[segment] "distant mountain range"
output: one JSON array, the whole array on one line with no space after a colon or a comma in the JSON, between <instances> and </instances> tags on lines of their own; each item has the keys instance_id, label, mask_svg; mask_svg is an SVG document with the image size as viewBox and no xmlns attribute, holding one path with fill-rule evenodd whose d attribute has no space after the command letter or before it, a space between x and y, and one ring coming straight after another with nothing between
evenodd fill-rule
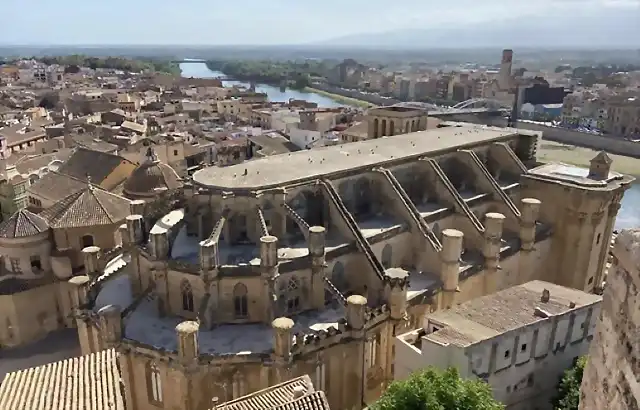
<instances>
[{"instance_id":1,"label":"distant mountain range","mask_svg":"<svg viewBox=\"0 0 640 410\"><path fill-rule=\"evenodd\" d=\"M332 39L314 44L318 46L381 48L391 49L400 48L410 49L415 48L427 49L440 48L583 48L596 49L600 48L633 49L640 49L640 8L606 8L595 11L577 9L572 14L552 14L523 17L510 20L497 20L484 23L462 24L454 24L438 27L402 29L388 32L351 35Z\"/></svg>"}]
</instances>

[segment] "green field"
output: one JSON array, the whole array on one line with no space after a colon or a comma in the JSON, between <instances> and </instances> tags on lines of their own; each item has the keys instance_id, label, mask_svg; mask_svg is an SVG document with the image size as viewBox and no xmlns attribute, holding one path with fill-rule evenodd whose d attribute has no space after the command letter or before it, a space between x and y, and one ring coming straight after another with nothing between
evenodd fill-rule
<instances>
[{"instance_id":1,"label":"green field","mask_svg":"<svg viewBox=\"0 0 640 410\"><path fill-rule=\"evenodd\" d=\"M375 106L374 104L371 104L365 101L343 96L336 94L331 93L321 90L310 87L308 87L303 90L305 91L314 93L325 96L334 100L341 103L344 103L345 105L354 106L362 108L367 108Z\"/></svg>"}]
</instances>

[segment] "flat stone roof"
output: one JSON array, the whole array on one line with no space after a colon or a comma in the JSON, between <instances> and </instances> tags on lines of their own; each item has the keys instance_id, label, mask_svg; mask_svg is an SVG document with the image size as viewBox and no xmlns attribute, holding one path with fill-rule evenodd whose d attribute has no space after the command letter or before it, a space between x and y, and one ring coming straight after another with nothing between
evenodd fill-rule
<instances>
[{"instance_id":1,"label":"flat stone roof","mask_svg":"<svg viewBox=\"0 0 640 410\"><path fill-rule=\"evenodd\" d=\"M503 141L517 135L517 131L512 129L483 128L485 127L448 127L333 146L323 147L249 161L236 165L225 167L209 167L198 171L192 176L195 184L203 187L228 191L266 189L299 182L322 178L331 174L375 166L422 156L429 154L434 154L496 141Z\"/></svg>"},{"instance_id":2,"label":"flat stone roof","mask_svg":"<svg viewBox=\"0 0 640 410\"><path fill-rule=\"evenodd\" d=\"M529 171L530 175L538 176L549 179L571 183L587 187L598 188L603 188L608 186L610 182L623 180L625 175L611 171L607 179L601 180L593 179L589 177L589 169L587 168L561 163L552 163L540 166Z\"/></svg>"}]
</instances>

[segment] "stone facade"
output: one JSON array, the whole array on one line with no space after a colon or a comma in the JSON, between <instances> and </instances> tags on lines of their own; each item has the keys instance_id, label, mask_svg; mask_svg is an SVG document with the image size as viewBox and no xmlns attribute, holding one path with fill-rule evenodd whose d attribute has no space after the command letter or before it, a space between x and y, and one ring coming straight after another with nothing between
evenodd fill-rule
<instances>
[{"instance_id":1,"label":"stone facade","mask_svg":"<svg viewBox=\"0 0 640 410\"><path fill-rule=\"evenodd\" d=\"M617 205L632 179L609 171L610 161L596 157L591 170L555 164L539 166L534 158L539 134L503 129L453 127L275 156L226 167L212 167L196 172L172 206L158 202L152 216L147 214L153 202L137 208L118 229L124 252L110 263L127 267L115 273L88 271L92 277L73 277L75 313L84 354L112 346L118 349L128 408L139 410L174 407L186 403L185 410L200 409L214 397L228 400L307 373L334 408L357 409L376 400L393 377L394 337L420 325L423 315L539 278L587 291L597 289L608 246ZM579 262L584 255L593 255L594 269ZM583 231L589 233L588 242L579 239ZM91 259L85 259L85 265L95 266Z\"/></svg>"},{"instance_id":2,"label":"stone facade","mask_svg":"<svg viewBox=\"0 0 640 410\"><path fill-rule=\"evenodd\" d=\"M637 379L640 372L640 349L638 343L640 339L640 299L638 294L640 289L640 230L622 231L617 237L613 250L614 260L608 274L604 294L603 306L585 370L581 389L580 410L623 410L640 408L640 384Z\"/></svg>"},{"instance_id":3,"label":"stone facade","mask_svg":"<svg viewBox=\"0 0 640 410\"><path fill-rule=\"evenodd\" d=\"M391 136L426 130L428 117L426 111L397 106L392 107L374 108L369 110L367 114L368 133L368 138L379 138L385 136Z\"/></svg>"}]
</instances>

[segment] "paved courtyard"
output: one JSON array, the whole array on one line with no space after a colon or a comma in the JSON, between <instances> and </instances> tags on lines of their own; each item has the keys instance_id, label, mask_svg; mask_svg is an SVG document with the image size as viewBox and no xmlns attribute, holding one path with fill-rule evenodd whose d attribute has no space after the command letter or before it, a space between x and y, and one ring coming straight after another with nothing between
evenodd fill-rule
<instances>
[{"instance_id":1,"label":"paved courtyard","mask_svg":"<svg viewBox=\"0 0 640 410\"><path fill-rule=\"evenodd\" d=\"M62 360L80 355L80 349L76 329L65 329L49 335L44 339L29 345L19 347L10 349L0 349L0 381L4 379L5 375L8 373L27 368L43 365L48 363Z\"/></svg>"}]
</instances>

